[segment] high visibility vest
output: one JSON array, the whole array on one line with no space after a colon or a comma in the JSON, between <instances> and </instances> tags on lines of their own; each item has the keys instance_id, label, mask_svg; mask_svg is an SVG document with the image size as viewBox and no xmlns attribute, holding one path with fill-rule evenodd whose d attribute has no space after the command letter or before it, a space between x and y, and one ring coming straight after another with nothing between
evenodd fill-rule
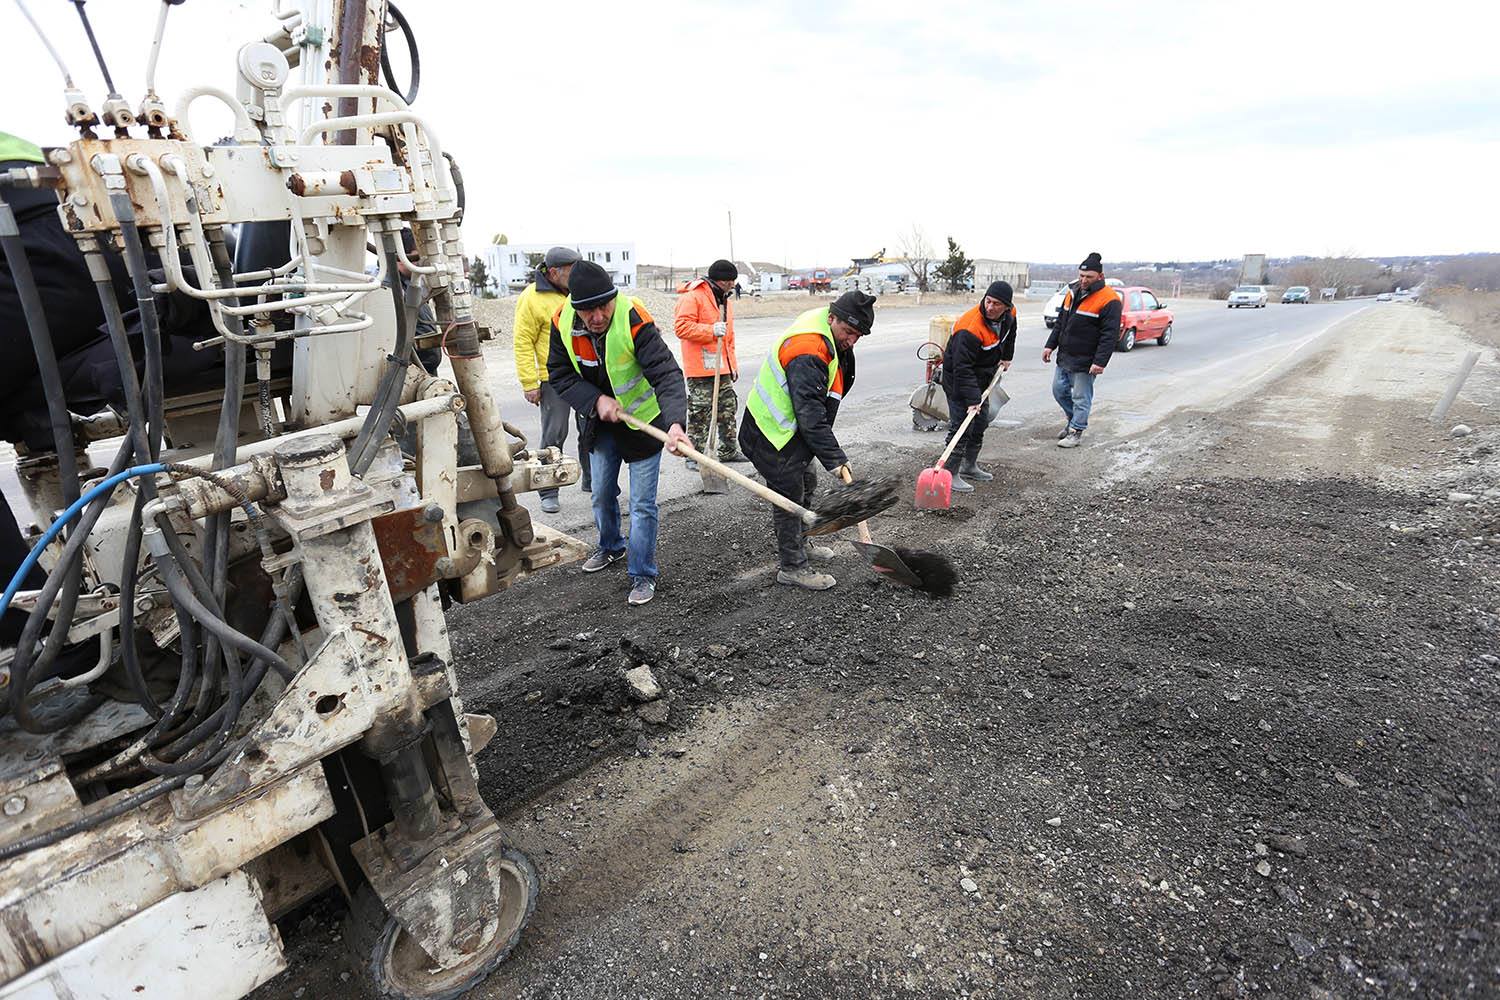
<instances>
[{"instance_id":1,"label":"high visibility vest","mask_svg":"<svg viewBox=\"0 0 1500 1000\"><path fill-rule=\"evenodd\" d=\"M795 412L785 369L780 360L780 351L785 342L792 337L812 333L819 334L828 342L830 358L827 387L832 391L839 373L837 346L830 327L827 306L802 313L773 345L759 371L754 391L748 398L747 407L762 433L779 452L794 436L797 428Z\"/></svg>"},{"instance_id":2,"label":"high visibility vest","mask_svg":"<svg viewBox=\"0 0 1500 1000\"><path fill-rule=\"evenodd\" d=\"M656 395L636 358L634 332L631 328L629 316L636 300L623 296L617 296L613 319L605 335L604 345L605 353L604 364L614 396L628 414L640 422L649 423L662 413ZM598 358L580 358L575 341L579 335L573 334L575 311L570 301L565 303L558 317L559 329L573 367L581 375L583 365L599 365Z\"/></svg>"},{"instance_id":3,"label":"high visibility vest","mask_svg":"<svg viewBox=\"0 0 1500 1000\"><path fill-rule=\"evenodd\" d=\"M45 162L40 148L29 141L8 133L0 132L0 161L23 161L39 163Z\"/></svg>"}]
</instances>

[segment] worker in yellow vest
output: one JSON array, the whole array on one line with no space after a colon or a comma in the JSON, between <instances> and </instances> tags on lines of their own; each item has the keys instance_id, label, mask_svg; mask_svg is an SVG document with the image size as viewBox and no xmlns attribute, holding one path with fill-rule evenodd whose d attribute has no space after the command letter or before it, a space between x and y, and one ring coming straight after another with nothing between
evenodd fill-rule
<instances>
[{"instance_id":1,"label":"worker in yellow vest","mask_svg":"<svg viewBox=\"0 0 1500 1000\"><path fill-rule=\"evenodd\" d=\"M566 246L555 246L548 249L534 277L516 300L513 329L513 354L516 371L525 399L540 410L540 448L563 447L567 440L571 415L569 408L548 382L549 322L565 302L571 269L580 259L578 252ZM543 513L557 513L560 508L557 489L539 490L540 506ZM590 480L586 453L580 452L583 490L588 493Z\"/></svg>"},{"instance_id":2,"label":"worker in yellow vest","mask_svg":"<svg viewBox=\"0 0 1500 1000\"><path fill-rule=\"evenodd\" d=\"M551 385L570 406L586 418L581 446L591 460L593 510L600 545L582 566L585 573L599 572L625 557L632 584L627 601L635 606L653 599L659 574L655 555L660 516L656 499L662 444L623 422L624 415L667 431L672 448L689 441L683 427L686 417L686 389L681 369L642 302L619 294L609 274L595 262L581 261L572 266L568 299L551 322L547 368ZM619 478L621 464L628 464L630 472L630 533L628 542L620 536Z\"/></svg>"},{"instance_id":3,"label":"worker in yellow vest","mask_svg":"<svg viewBox=\"0 0 1500 1000\"><path fill-rule=\"evenodd\" d=\"M853 385L855 373L854 346L860 338L869 334L873 325L875 297L855 290L844 293L832 305L803 312L773 345L759 371L754 387L747 394L747 408L739 432L739 444L770 487L797 503L808 504L818 479L812 465L815 458L830 472L848 465L848 458L832 429L841 403ZM776 508L773 513L780 565L776 582L811 590L827 590L837 583L832 575L814 570L809 564L809 555L830 559L833 551L823 546L806 547L801 520Z\"/></svg>"}]
</instances>

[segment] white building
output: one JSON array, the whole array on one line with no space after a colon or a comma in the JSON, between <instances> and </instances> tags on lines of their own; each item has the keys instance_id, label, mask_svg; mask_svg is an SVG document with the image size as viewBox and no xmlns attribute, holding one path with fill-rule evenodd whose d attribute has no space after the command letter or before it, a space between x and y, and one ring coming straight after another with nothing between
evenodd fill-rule
<instances>
[{"instance_id":1,"label":"white building","mask_svg":"<svg viewBox=\"0 0 1500 1000\"><path fill-rule=\"evenodd\" d=\"M609 273L615 285L621 288L634 288L637 283L634 242L572 244L562 243L527 243L493 244L483 248L482 253L491 290L501 295L517 293L534 279L536 264L551 246L572 245L583 259L597 263Z\"/></svg>"},{"instance_id":2,"label":"white building","mask_svg":"<svg viewBox=\"0 0 1500 1000\"><path fill-rule=\"evenodd\" d=\"M1015 294L1023 294L1029 285L1029 266L1026 262L1006 261L991 259L975 259L974 266L973 289L978 290L986 289L993 281L1002 280L1008 282L1012 287Z\"/></svg>"}]
</instances>

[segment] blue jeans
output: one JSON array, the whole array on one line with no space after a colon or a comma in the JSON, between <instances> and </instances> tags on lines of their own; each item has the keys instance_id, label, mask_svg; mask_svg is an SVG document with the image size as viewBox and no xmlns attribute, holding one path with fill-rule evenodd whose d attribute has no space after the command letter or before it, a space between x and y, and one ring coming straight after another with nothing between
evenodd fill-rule
<instances>
[{"instance_id":1,"label":"blue jeans","mask_svg":"<svg viewBox=\"0 0 1500 1000\"><path fill-rule=\"evenodd\" d=\"M659 527L657 492L661 452L648 458L628 463L630 480L630 526L627 566L630 578L654 580L657 576L656 545ZM602 427L594 440L589 456L592 481L592 506L601 549L613 555L627 549L627 540L621 537L618 478L622 460L612 433Z\"/></svg>"},{"instance_id":2,"label":"blue jeans","mask_svg":"<svg viewBox=\"0 0 1500 1000\"><path fill-rule=\"evenodd\" d=\"M1086 429L1093 399L1095 376L1087 372L1068 372L1060 364L1056 366L1052 387L1053 396L1068 418L1070 428L1080 431Z\"/></svg>"}]
</instances>

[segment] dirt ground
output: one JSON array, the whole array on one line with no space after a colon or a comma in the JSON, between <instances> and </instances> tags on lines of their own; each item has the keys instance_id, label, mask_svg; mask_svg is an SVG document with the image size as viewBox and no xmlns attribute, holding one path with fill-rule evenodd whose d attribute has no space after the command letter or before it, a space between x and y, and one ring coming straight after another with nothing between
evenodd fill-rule
<instances>
[{"instance_id":1,"label":"dirt ground","mask_svg":"<svg viewBox=\"0 0 1500 1000\"><path fill-rule=\"evenodd\" d=\"M1395 304L1343 323L1287 372L1213 409L1180 412L1133 439L1095 440L1073 454L1051 448L1051 426L990 433L984 457L998 478L943 513L916 514L906 502L872 522L876 539L943 552L964 578L955 597L942 601L880 583L846 551L838 560L839 587L815 596L773 586L767 514L734 497L691 498L663 510L661 595L645 609L626 608L623 575L550 572L449 618L469 709L496 715L500 734L478 762L487 796L542 874L542 898L519 949L475 996L540 998L807 997L1458 997L1500 995L1500 808L1497 797L1500 434L1485 405L1500 384L1490 350L1449 418L1474 430L1457 438L1425 419L1466 337L1428 308ZM261 990L262 997L347 995L334 899L282 923L293 969ZM897 476L908 490L926 454L887 444L859 457L861 472ZM627 697L623 670L648 663L666 696L641 707Z\"/></svg>"}]
</instances>

